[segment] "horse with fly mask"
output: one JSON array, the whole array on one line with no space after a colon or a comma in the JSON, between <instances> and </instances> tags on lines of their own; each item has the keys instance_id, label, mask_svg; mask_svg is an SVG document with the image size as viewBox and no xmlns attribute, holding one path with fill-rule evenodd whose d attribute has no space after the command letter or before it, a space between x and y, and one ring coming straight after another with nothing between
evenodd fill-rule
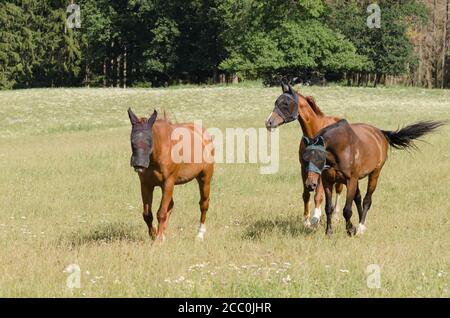
<instances>
[{"instance_id":1,"label":"horse with fly mask","mask_svg":"<svg viewBox=\"0 0 450 318\"><path fill-rule=\"evenodd\" d=\"M273 110L265 122L266 127L269 131L282 125L293 121L298 120L302 129L303 135L309 138L313 138L321 129L338 121L341 118L324 115L316 103L313 97L309 96L305 97L295 91L291 85L286 85L282 82L282 93L277 99ZM310 218L309 202L310 198L310 189L306 187L305 182L308 176L308 172L300 155L304 149L304 144L300 142L299 149L299 159L301 167L301 174L304 187L302 196L304 204L304 223L305 227L315 226L319 223L321 215L321 205L323 198L323 187L319 179L318 183L315 190L314 200L315 204L314 215ZM333 210L338 211L338 198L343 188L341 184L336 184L336 199Z\"/></svg>"},{"instance_id":2,"label":"horse with fly mask","mask_svg":"<svg viewBox=\"0 0 450 318\"><path fill-rule=\"evenodd\" d=\"M199 184L200 196L199 202L201 214L197 238L203 240L206 229L205 225L206 215L209 205L211 180L213 173L214 150L212 140L203 128L190 124L172 124L165 119L157 119L156 109L149 119L137 117L129 108L128 113L132 128L130 137L132 150L131 165L139 175L143 205L143 216L148 228L151 239L165 240L165 233L174 203L172 196L175 185L187 183L195 178ZM191 157L184 161L174 158L174 146L180 141L173 138L175 131L184 133L183 142L186 137L190 142L187 149L181 149L190 154L201 153L203 158L199 161ZM158 225L158 231L153 225L152 202L154 189L158 185L162 190L162 199L157 213ZM198 142L193 139L197 138Z\"/></svg>"},{"instance_id":3,"label":"horse with fly mask","mask_svg":"<svg viewBox=\"0 0 450 318\"><path fill-rule=\"evenodd\" d=\"M372 203L372 195L375 191L381 170L387 158L387 152L389 145L398 149L406 149L415 146L413 141L445 124L441 121L423 121L412 124L396 131L385 131L366 124L349 124L346 120L342 120L321 130L315 138L311 139L303 136L303 143L305 147L302 153L302 158L307 166L308 174L306 185L310 188L314 188L321 176L325 191L326 201L326 213L327 219L326 234L332 234L331 214L332 210L332 193L333 185L337 183L345 184L347 188L346 200L343 212L346 223L346 229L349 235L356 234L361 234L366 230L365 221L369 209ZM358 185L358 180L368 176L367 193L361 206L361 196ZM351 221L352 211L352 200L356 204L359 217L359 227L354 228Z\"/></svg>"}]
</instances>

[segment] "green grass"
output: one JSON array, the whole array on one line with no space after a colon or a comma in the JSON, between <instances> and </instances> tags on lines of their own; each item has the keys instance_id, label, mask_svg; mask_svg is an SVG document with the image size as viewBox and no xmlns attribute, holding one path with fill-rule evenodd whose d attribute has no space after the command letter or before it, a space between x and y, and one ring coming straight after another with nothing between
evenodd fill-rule
<instances>
[{"instance_id":1,"label":"green grass","mask_svg":"<svg viewBox=\"0 0 450 318\"><path fill-rule=\"evenodd\" d=\"M280 128L280 171L273 175L260 175L257 164L216 164L205 242L199 243L194 240L199 217L197 184L193 183L175 187L175 208L169 224L168 241L161 246L151 243L141 213L139 180L130 167L129 125L126 110L130 105L138 115L149 114L154 108L166 110L171 119L181 122L202 119L205 127L262 127L280 90L276 88L238 87L203 88L151 89L45 89L0 92L0 296L101 297L107 296L178 297L332 297L337 296L360 297L449 297L450 283L450 175L449 126L425 138L427 143L419 143L420 152L390 151L367 219L367 232L361 237L347 238L342 220L335 227L335 233L330 239L324 236L324 224L314 233L305 232L302 225L302 187L299 174L298 149L301 133L297 122ZM345 117L352 122L366 122L384 129L390 129L422 119L450 119L450 91L401 88L328 88L308 87L301 90L303 94L314 95L324 113ZM81 271L81 288L71 291L66 287L67 274L63 270L71 263L79 264ZM381 266L381 289L367 288L365 270L370 263ZM157 209L161 192L157 190L153 210Z\"/></svg>"}]
</instances>

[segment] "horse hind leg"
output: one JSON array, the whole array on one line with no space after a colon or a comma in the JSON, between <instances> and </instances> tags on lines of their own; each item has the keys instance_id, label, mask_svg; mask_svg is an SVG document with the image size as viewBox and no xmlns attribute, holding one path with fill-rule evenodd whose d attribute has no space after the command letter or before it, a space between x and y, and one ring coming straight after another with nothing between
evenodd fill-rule
<instances>
[{"instance_id":1,"label":"horse hind leg","mask_svg":"<svg viewBox=\"0 0 450 318\"><path fill-rule=\"evenodd\" d=\"M354 199L354 202L357 208L359 219L360 221L362 216L363 211L362 206L362 199L360 190L359 185L359 183L358 182Z\"/></svg>"},{"instance_id":2,"label":"horse hind leg","mask_svg":"<svg viewBox=\"0 0 450 318\"><path fill-rule=\"evenodd\" d=\"M303 164L301 164L301 172L303 187L303 193L302 197L304 205L304 224L305 228L309 229L311 227L310 218L309 203L310 197L310 193L306 188L305 183L307 175L307 173L303 166Z\"/></svg>"},{"instance_id":3,"label":"horse hind leg","mask_svg":"<svg viewBox=\"0 0 450 318\"><path fill-rule=\"evenodd\" d=\"M369 177L367 188L367 192L364 198L363 203L362 212L360 216L360 219L356 232L357 235L360 235L364 233L366 229L365 222L366 217L369 209L370 209L372 202L372 195L375 190L376 189L379 176L381 169L377 169L370 174Z\"/></svg>"},{"instance_id":4,"label":"horse hind leg","mask_svg":"<svg viewBox=\"0 0 450 318\"><path fill-rule=\"evenodd\" d=\"M344 217L346 221L346 229L348 234L351 235L355 234L355 229L351 221L352 211L352 205L357 191L358 185L358 180L355 178L351 178L347 183L347 188L346 201L345 206L343 211Z\"/></svg>"},{"instance_id":5,"label":"horse hind leg","mask_svg":"<svg viewBox=\"0 0 450 318\"><path fill-rule=\"evenodd\" d=\"M203 242L206 231L205 220L206 222L206 214L208 210L209 206L210 196L210 192L211 174L205 174L197 178L198 184L199 184L200 198L199 204L201 213L199 226L196 239Z\"/></svg>"}]
</instances>

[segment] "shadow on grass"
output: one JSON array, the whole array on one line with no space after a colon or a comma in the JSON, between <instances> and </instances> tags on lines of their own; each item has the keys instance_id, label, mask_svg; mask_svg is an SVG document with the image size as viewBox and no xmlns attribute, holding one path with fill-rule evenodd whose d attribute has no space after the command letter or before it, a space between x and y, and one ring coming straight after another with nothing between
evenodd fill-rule
<instances>
[{"instance_id":1,"label":"shadow on grass","mask_svg":"<svg viewBox=\"0 0 450 318\"><path fill-rule=\"evenodd\" d=\"M109 243L119 241L136 242L140 242L144 241L144 237L142 234L142 228L121 222L114 222L110 223L96 224L92 226L88 226L84 229L81 229L66 236L60 238L60 243L64 245L68 245L71 247L75 247L90 244L94 244Z\"/></svg>"},{"instance_id":2,"label":"shadow on grass","mask_svg":"<svg viewBox=\"0 0 450 318\"><path fill-rule=\"evenodd\" d=\"M256 240L260 240L264 236L276 231L283 235L295 237L307 235L311 233L311 230L307 230L303 225L303 222L296 217L289 216L287 217L277 217L273 219L266 219L258 220L246 228L243 234L244 239Z\"/></svg>"}]
</instances>

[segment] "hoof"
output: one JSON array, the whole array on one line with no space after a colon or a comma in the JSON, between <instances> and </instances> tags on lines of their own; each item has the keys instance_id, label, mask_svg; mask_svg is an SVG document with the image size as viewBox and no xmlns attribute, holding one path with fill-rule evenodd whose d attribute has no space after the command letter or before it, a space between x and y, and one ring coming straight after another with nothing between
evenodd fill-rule
<instances>
[{"instance_id":1,"label":"hoof","mask_svg":"<svg viewBox=\"0 0 450 318\"><path fill-rule=\"evenodd\" d=\"M309 219L305 219L304 223L304 227L307 229L310 229L311 227L311 223Z\"/></svg>"},{"instance_id":2,"label":"hoof","mask_svg":"<svg viewBox=\"0 0 450 318\"><path fill-rule=\"evenodd\" d=\"M356 235L360 235L364 234L364 233L366 230L366 226L363 224L359 224L356 230Z\"/></svg>"},{"instance_id":3,"label":"hoof","mask_svg":"<svg viewBox=\"0 0 450 318\"><path fill-rule=\"evenodd\" d=\"M325 233L327 236L331 236L333 233L333 231L330 227L328 230L327 228Z\"/></svg>"},{"instance_id":4,"label":"hoof","mask_svg":"<svg viewBox=\"0 0 450 318\"><path fill-rule=\"evenodd\" d=\"M354 226L350 226L352 227L347 228L347 234L350 236L352 236L356 234L356 228Z\"/></svg>"},{"instance_id":5,"label":"hoof","mask_svg":"<svg viewBox=\"0 0 450 318\"><path fill-rule=\"evenodd\" d=\"M204 224L200 224L199 229L198 227L198 232L196 237L196 241L202 242L204 240L204 236L206 232L206 228Z\"/></svg>"},{"instance_id":6,"label":"hoof","mask_svg":"<svg viewBox=\"0 0 450 318\"><path fill-rule=\"evenodd\" d=\"M156 228L152 227L152 228L153 229L149 230L149 234L150 238L154 241L156 238L157 233Z\"/></svg>"},{"instance_id":7,"label":"hoof","mask_svg":"<svg viewBox=\"0 0 450 318\"><path fill-rule=\"evenodd\" d=\"M314 216L311 218L310 225L313 227L317 227L320 221L320 219L318 217Z\"/></svg>"},{"instance_id":8,"label":"hoof","mask_svg":"<svg viewBox=\"0 0 450 318\"><path fill-rule=\"evenodd\" d=\"M166 241L166 238L164 234L161 234L156 237L156 241L162 244L163 243Z\"/></svg>"}]
</instances>

